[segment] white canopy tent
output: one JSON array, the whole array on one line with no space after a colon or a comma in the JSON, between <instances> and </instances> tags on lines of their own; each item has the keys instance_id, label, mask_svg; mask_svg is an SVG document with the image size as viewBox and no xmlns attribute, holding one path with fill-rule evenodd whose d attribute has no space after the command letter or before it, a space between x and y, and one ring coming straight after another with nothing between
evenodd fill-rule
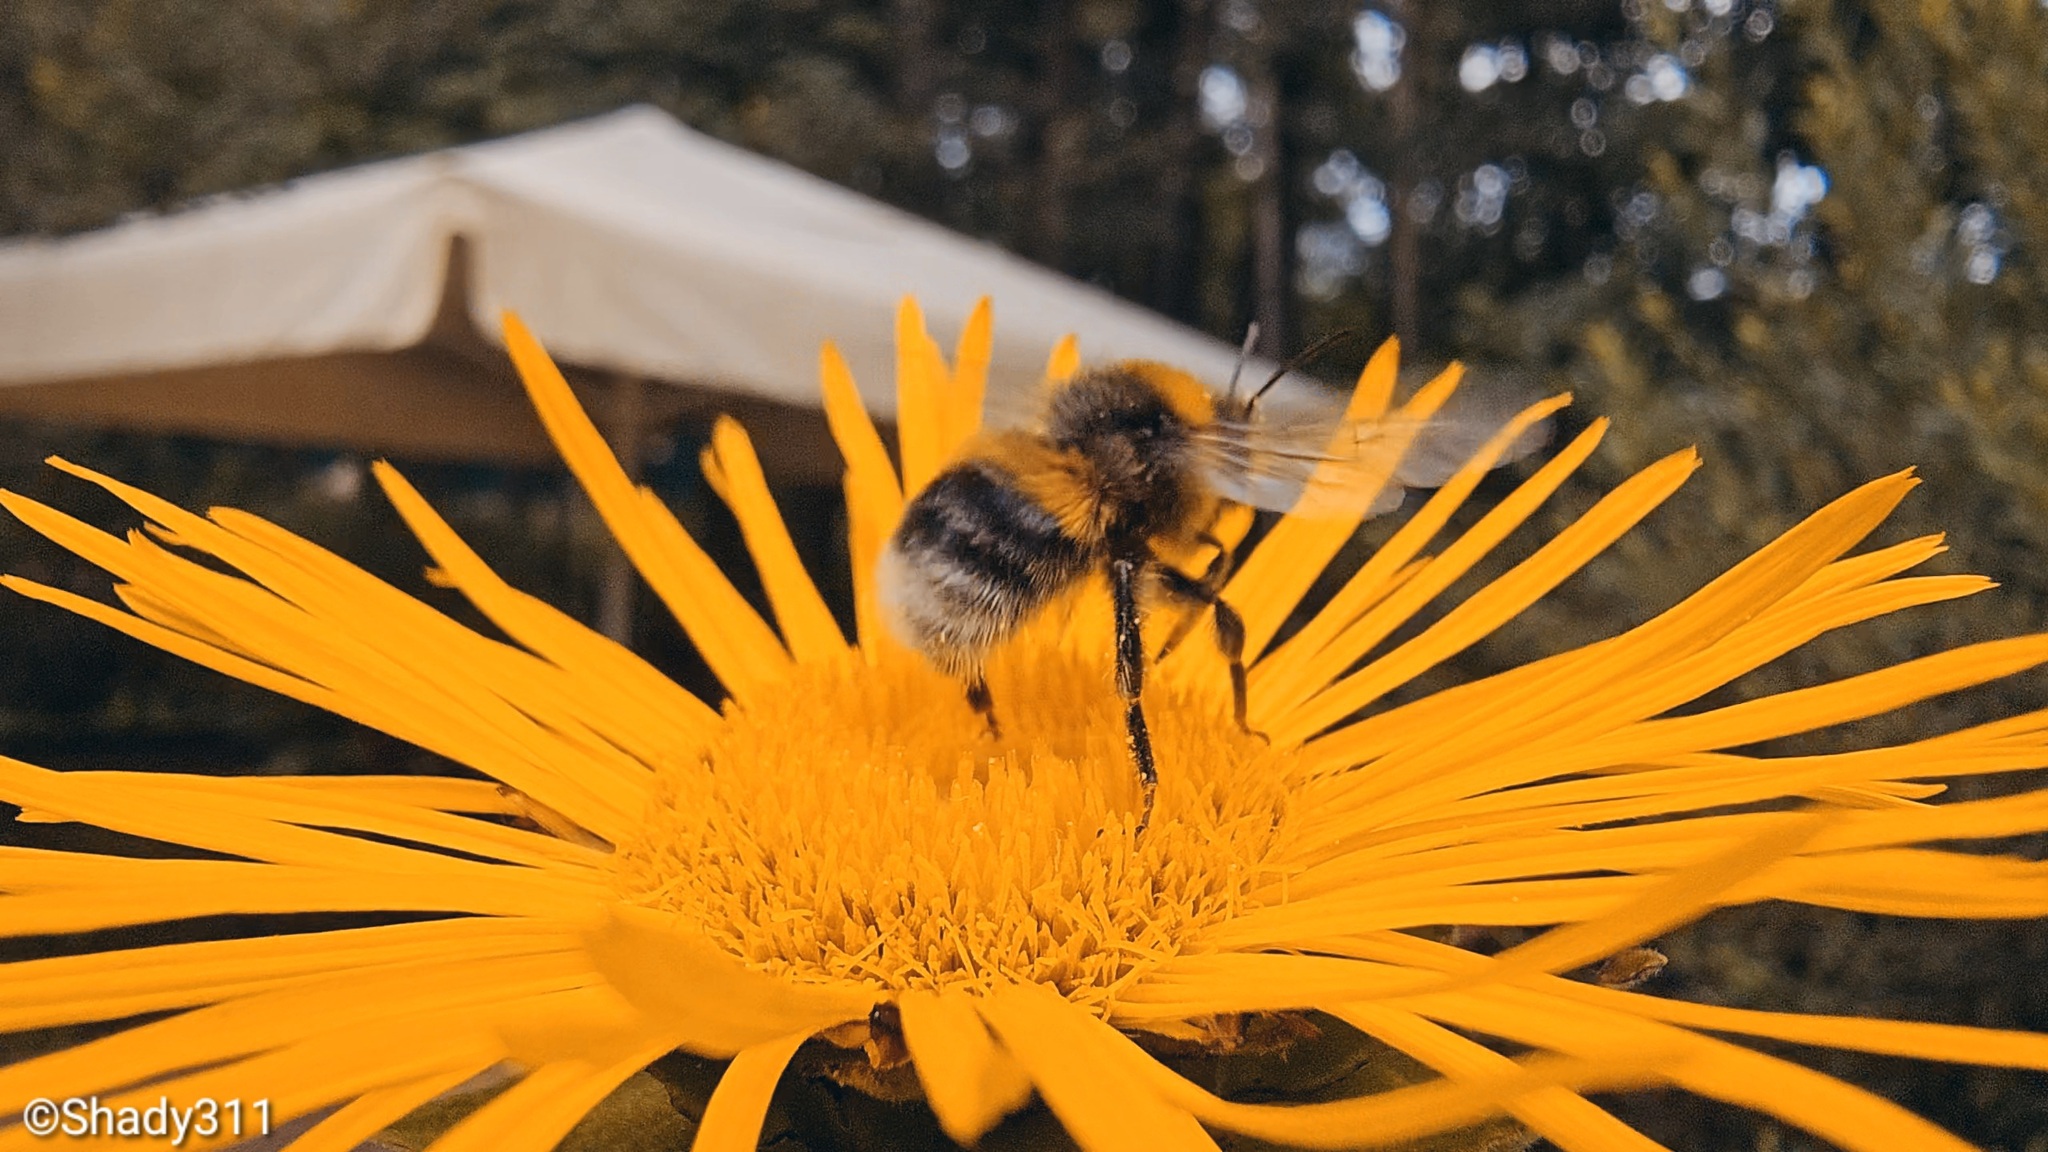
<instances>
[{"instance_id":1,"label":"white canopy tent","mask_svg":"<svg viewBox=\"0 0 2048 1152\"><path fill-rule=\"evenodd\" d=\"M0 413L433 458L539 463L551 456L496 347L498 311L515 308L586 389L611 380L687 386L620 390L647 420L691 410L767 405L815 408L818 342L836 340L877 411L889 412L894 308L906 293L919 298L941 342L949 343L980 295L995 298L997 385L1030 386L1057 337L1076 332L1088 359L1153 356L1220 379L1229 373L1235 350L1123 301L794 169L698 134L648 106L530 134L334 172L64 239L0 243ZM837 471L833 455L814 442L761 445L768 464L820 476Z\"/></svg>"}]
</instances>

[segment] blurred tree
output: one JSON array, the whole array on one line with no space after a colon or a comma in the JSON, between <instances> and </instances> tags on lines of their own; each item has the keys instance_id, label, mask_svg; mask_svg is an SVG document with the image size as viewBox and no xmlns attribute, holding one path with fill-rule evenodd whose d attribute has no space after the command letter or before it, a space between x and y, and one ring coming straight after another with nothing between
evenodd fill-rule
<instances>
[{"instance_id":1,"label":"blurred tree","mask_svg":"<svg viewBox=\"0 0 2048 1152\"><path fill-rule=\"evenodd\" d=\"M1598 37L1622 27L1611 5L1597 0L1559 0L1513 9L1431 6L1417 30L1354 0L1071 0L1023 12L988 0L941 6L921 0L782 0L776 3L553 0L264 0L225 7L184 0L20 0L0 10L0 132L12 161L0 176L0 233L69 232L120 216L345 164L537 127L642 99L662 105L693 124L1010 247L1229 336L1262 311L1276 349L1304 304L1313 328L1340 321L1384 328L1388 297L1439 302L1497 260L1508 196L1548 185L1524 161L1526 125L1561 119L1573 85L1529 83L1532 36ZM1453 335L1451 311L1437 307L1410 337L1444 345ZM1373 258L1391 233L1402 271L1392 282ZM1509 279L1556 271L1526 260Z\"/></svg>"},{"instance_id":2,"label":"blurred tree","mask_svg":"<svg viewBox=\"0 0 2048 1152\"><path fill-rule=\"evenodd\" d=\"M1624 82L1653 99L1603 102L1596 122L1608 137L1611 232L1587 254L1579 272L1512 294L1469 288L1459 301L1471 350L1508 362L1549 367L1593 411L1623 415L1602 454L1609 478L1687 443L1700 442L1708 462L1666 514L1620 549L1667 559L1642 571L1714 571L1853 484L1914 465L1928 481L1890 530L1896 536L1946 529L1955 569L1992 573L2005 587L1931 612L1823 638L1736 686L1733 697L1831 679L1932 650L2041 627L2048 583L2038 560L2048 532L2048 304L2039 257L2048 225L2041 193L2048 145L2048 16L2038 4L1827 0L1748 9L1636 4L1637 71ZM1942 928L1873 917L1778 909L1733 915L1669 943L1676 973L1700 992L1764 1006L2043 1027L2048 994L2016 969L2048 955L2048 933L2040 923ZM2033 1147L2048 1130L2048 1105L2013 1076L1841 1057L1828 1066L1999 1147ZM1528 620L1547 648L1611 630L1613 620L1667 605L1689 588L1622 585L1594 571ZM1881 722L1894 731L1939 731L2040 706L2045 680L2037 674ZM1762 1138L1730 1117L1637 1106L1647 1129L1670 1139L1734 1148ZM1681 100L1655 99L1660 57L1684 71ZM1958 785L1964 798L2013 786L1994 778ZM1852 746L1876 721L1829 742Z\"/></svg>"},{"instance_id":3,"label":"blurred tree","mask_svg":"<svg viewBox=\"0 0 2048 1152\"><path fill-rule=\"evenodd\" d=\"M1626 82L1655 84L1660 58L1685 71L1682 99L1608 104L1599 121L1620 148L1607 168L1613 222L1578 270L1513 294L1468 288L1459 299L1470 351L1517 364L1551 366L1600 410L1630 414L1612 457L1618 470L1694 440L1705 444L1711 465L1689 486L1700 515L1687 517L1687 547L1724 559L1764 541L1789 519L1862 480L1917 464L1929 488L1906 512L1920 526L1946 525L1965 566L1997 573L2009 589L1942 612L1948 638L1895 630L1890 655L2040 619L2048 583L2032 560L2048 538L2048 484L2039 467L2048 438L2048 304L2037 259L2048 218L2038 185L2048 156L2048 20L2038 7L1974 0L1939 6L1880 0L1854 7L1815 0L1773 17L1769 10L1675 13L1662 4L1640 6L1643 70Z\"/></svg>"}]
</instances>

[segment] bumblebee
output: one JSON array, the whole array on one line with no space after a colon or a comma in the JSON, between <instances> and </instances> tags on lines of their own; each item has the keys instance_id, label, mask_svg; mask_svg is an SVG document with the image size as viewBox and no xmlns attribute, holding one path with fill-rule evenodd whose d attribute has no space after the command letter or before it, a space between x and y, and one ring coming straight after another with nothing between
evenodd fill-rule
<instances>
[{"instance_id":1,"label":"bumblebee","mask_svg":"<svg viewBox=\"0 0 2048 1152\"><path fill-rule=\"evenodd\" d=\"M889 626L899 639L965 685L968 701L994 732L1000 731L983 667L988 653L1097 572L1106 576L1113 604L1115 688L1125 710L1127 745L1144 793L1139 831L1149 823L1158 773L1140 699L1146 668L1142 637L1143 604L1155 596L1212 614L1214 638L1229 666L1236 722L1249 733L1243 619L1221 595L1234 558L1211 530L1231 503L1278 510L1341 506L1371 514L1400 502L1391 464L1412 437L1390 437L1391 424L1345 426L1330 417L1264 421L1255 406L1281 373L1248 399L1217 397L1191 375L1160 363L1128 360L1085 371L1052 391L1032 425L983 433L911 500L880 558L877 580ZM1203 575L1193 578L1164 560L1207 544L1216 552ZM1162 658L1194 622L1193 615L1159 654ZM1399 481L1416 486L1430 478L1402 474Z\"/></svg>"}]
</instances>

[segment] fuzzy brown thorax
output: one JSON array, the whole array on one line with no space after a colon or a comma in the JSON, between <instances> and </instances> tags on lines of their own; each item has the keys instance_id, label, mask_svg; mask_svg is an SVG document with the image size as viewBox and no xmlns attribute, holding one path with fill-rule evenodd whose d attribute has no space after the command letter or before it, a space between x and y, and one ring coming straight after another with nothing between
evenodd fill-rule
<instances>
[{"instance_id":1,"label":"fuzzy brown thorax","mask_svg":"<svg viewBox=\"0 0 2048 1152\"><path fill-rule=\"evenodd\" d=\"M1203 385L1187 374L1150 361L1126 361L1081 374L1051 397L1043 435L1052 446L1085 460L1088 480L1094 484L1108 535L1126 546L1158 536L1181 536L1186 525L1201 518L1210 500L1191 459L1191 433L1214 419L1214 403Z\"/></svg>"}]
</instances>

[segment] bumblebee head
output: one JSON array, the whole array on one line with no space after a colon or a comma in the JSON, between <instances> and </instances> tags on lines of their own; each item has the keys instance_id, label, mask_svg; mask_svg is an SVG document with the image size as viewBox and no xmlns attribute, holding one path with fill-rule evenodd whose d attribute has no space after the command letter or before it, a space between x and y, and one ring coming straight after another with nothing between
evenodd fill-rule
<instances>
[{"instance_id":1,"label":"bumblebee head","mask_svg":"<svg viewBox=\"0 0 2048 1152\"><path fill-rule=\"evenodd\" d=\"M1085 448L1093 441L1122 440L1141 445L1175 440L1192 430L1206 426L1216 418L1215 401L1199 381L1185 372L1151 361L1123 361L1080 373L1051 396L1044 427L1049 438L1064 447Z\"/></svg>"}]
</instances>

